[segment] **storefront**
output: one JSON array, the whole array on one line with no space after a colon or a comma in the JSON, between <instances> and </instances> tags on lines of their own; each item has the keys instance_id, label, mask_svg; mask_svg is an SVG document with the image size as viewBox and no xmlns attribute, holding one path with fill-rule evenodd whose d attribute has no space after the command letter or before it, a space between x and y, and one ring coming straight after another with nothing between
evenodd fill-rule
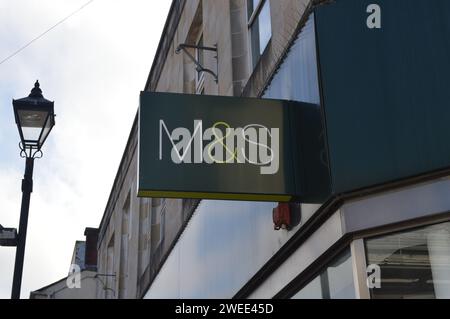
<instances>
[{"instance_id":1,"label":"storefront","mask_svg":"<svg viewBox=\"0 0 450 319\"><path fill-rule=\"evenodd\" d=\"M364 52L341 49L359 37L369 37L367 41L389 41L398 34L385 37L368 32L379 32L377 28L366 27L366 20L352 19L341 30L334 24L351 11L367 7L366 3L355 6L355 1L340 1L316 12L318 20L313 12L305 19L300 33L261 96L265 98L283 99L312 103L324 109L329 150L324 152L323 161L329 160L332 183L329 199L319 204L301 204L301 223L289 232L275 232L267 226L276 203L262 203L202 200L178 241L147 292L144 298L274 298L450 298L450 187L447 154L449 149L440 138L432 138L443 126L443 120L430 117L442 115L446 119L445 93L434 95L434 111L419 106L430 89L411 91L411 87L392 82L395 77L416 79L417 74L430 75L434 71L417 68L410 70L375 57L367 72L381 77L379 82L372 77L357 79L365 72L362 68L372 47L364 41ZM382 28L392 28L397 7L383 2L379 9L387 13ZM408 101L392 99L386 105L378 104L394 93ZM375 71L385 67L391 67L389 79L382 80L387 76ZM339 33L345 33L340 44L329 38ZM437 12L427 9L424 14L427 20ZM402 44L391 44L394 49L390 56L396 58L395 48L402 48ZM365 32L360 31L355 23L364 22ZM419 9L409 12L411 18L419 14ZM417 86L423 81L411 80L410 85ZM412 63L419 57L413 55L406 63ZM355 68L344 71L352 60ZM330 64L330 51L334 54L334 65ZM386 51L375 44L378 54ZM415 41L409 45L415 48L420 42ZM436 51L437 57L442 53L443 47ZM406 29L398 28L396 32L403 33ZM326 18L328 22L326 27L322 23ZM354 33L346 32L355 27ZM425 52L415 51L419 56ZM368 94L373 89L375 96ZM368 101L362 106L359 101Z\"/></svg>"}]
</instances>

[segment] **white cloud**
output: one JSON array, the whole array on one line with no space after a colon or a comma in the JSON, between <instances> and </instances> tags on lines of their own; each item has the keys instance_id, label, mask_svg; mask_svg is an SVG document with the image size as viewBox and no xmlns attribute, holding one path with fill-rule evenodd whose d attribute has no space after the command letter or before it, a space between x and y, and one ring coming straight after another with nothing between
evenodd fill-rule
<instances>
[{"instance_id":1,"label":"white cloud","mask_svg":"<svg viewBox=\"0 0 450 319\"><path fill-rule=\"evenodd\" d=\"M10 227L18 227L21 194L20 187L24 164L17 149L18 138L12 114L11 99L26 96L37 78L40 80L45 98L55 100L57 123L44 149L44 158L35 162L34 187L31 202L22 290L22 297L28 297L30 292L61 278L67 274L75 240L83 238L84 227L98 226L137 110L139 92L144 87L171 1L126 0L96 0L87 7L10 60L0 66L0 224ZM86 0L18 0L12 1L0 0L0 41L0 60L84 4ZM0 298L9 298L14 260L14 250L0 247Z\"/></svg>"}]
</instances>

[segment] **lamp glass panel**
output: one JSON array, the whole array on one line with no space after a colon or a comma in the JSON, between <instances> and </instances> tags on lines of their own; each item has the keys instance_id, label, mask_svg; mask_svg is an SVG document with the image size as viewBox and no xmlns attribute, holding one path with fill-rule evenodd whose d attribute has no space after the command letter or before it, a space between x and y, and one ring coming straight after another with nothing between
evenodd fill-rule
<instances>
[{"instance_id":1,"label":"lamp glass panel","mask_svg":"<svg viewBox=\"0 0 450 319\"><path fill-rule=\"evenodd\" d=\"M47 137L50 132L51 129L54 124L54 120L53 120L52 116L49 116L46 122L44 128L43 126L42 134L39 141L39 144L42 145L45 141Z\"/></svg>"},{"instance_id":2,"label":"lamp glass panel","mask_svg":"<svg viewBox=\"0 0 450 319\"><path fill-rule=\"evenodd\" d=\"M41 132L46 123L45 123L47 118L48 112L44 111L24 110L18 110L19 124L22 130L24 140L29 141L38 141Z\"/></svg>"}]
</instances>

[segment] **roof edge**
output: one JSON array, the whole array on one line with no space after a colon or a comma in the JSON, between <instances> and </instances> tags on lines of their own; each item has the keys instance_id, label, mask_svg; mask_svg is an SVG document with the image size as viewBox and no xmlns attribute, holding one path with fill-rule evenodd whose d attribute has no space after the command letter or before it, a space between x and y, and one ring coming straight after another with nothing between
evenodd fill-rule
<instances>
[{"instance_id":1,"label":"roof edge","mask_svg":"<svg viewBox=\"0 0 450 319\"><path fill-rule=\"evenodd\" d=\"M157 67L161 62L160 58L166 59L167 52L163 52L164 46L166 39L168 39L168 43L171 44L174 34L169 34L171 29L170 27L174 24L178 26L179 19L175 19L174 15L183 11L184 5L187 0L173 0L167 16L166 20L154 58L144 89L146 91L151 90L152 78L154 75L158 80L163 68L157 71ZM166 55L163 58L162 55Z\"/></svg>"}]
</instances>

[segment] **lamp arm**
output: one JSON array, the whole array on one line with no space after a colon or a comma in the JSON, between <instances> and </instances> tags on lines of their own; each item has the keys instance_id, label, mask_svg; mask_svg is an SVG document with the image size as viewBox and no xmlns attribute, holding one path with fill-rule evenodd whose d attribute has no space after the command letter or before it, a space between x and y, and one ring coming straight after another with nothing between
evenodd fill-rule
<instances>
[{"instance_id":1,"label":"lamp arm","mask_svg":"<svg viewBox=\"0 0 450 319\"><path fill-rule=\"evenodd\" d=\"M188 56L190 60L192 60L197 67L197 72L205 72L211 74L214 78L215 82L218 83L218 75L214 72L213 71L202 66L193 55L186 50L186 47L189 47L196 48L195 46L179 45L176 51L177 54L179 54L181 50ZM212 48L202 47L197 48L199 49L205 49L212 50Z\"/></svg>"}]
</instances>

